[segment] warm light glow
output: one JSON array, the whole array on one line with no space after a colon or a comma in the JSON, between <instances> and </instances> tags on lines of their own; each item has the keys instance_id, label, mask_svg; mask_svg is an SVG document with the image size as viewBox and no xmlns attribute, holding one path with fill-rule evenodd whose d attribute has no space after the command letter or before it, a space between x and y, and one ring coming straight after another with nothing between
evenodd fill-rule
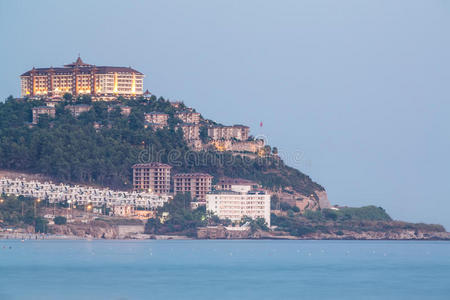
<instances>
[{"instance_id":1,"label":"warm light glow","mask_svg":"<svg viewBox=\"0 0 450 300\"><path fill-rule=\"evenodd\" d=\"M215 142L214 145L217 151L222 152L226 150L226 149L225 145L220 142Z\"/></svg>"},{"instance_id":2,"label":"warm light glow","mask_svg":"<svg viewBox=\"0 0 450 300\"><path fill-rule=\"evenodd\" d=\"M118 74L116 73L114 73L114 87L113 92L116 93L118 92Z\"/></svg>"},{"instance_id":3,"label":"warm light glow","mask_svg":"<svg viewBox=\"0 0 450 300\"><path fill-rule=\"evenodd\" d=\"M135 89L136 91L135 85L136 87L135 80L135 75L133 72L132 79L132 86L131 91L132 89L132 94L135 94Z\"/></svg>"}]
</instances>

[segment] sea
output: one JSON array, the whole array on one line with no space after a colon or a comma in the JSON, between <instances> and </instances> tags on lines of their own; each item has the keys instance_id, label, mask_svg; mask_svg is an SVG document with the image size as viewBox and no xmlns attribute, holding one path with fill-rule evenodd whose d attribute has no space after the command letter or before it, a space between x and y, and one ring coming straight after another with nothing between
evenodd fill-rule
<instances>
[{"instance_id":1,"label":"sea","mask_svg":"<svg viewBox=\"0 0 450 300\"><path fill-rule=\"evenodd\" d=\"M117 240L76 240L0 240L0 299L259 299L450 299L450 242L444 241L309 241L237 240L151 240L139 241Z\"/></svg>"}]
</instances>

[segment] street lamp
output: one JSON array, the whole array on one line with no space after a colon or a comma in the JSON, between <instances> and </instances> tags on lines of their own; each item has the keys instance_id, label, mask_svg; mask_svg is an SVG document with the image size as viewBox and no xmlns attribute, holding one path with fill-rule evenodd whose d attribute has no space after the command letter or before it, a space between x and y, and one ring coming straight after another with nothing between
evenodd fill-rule
<instances>
[{"instance_id":1,"label":"street lamp","mask_svg":"<svg viewBox=\"0 0 450 300\"><path fill-rule=\"evenodd\" d=\"M34 217L36 217L37 203L39 203L41 201L40 198L37 198L34 202Z\"/></svg>"}]
</instances>

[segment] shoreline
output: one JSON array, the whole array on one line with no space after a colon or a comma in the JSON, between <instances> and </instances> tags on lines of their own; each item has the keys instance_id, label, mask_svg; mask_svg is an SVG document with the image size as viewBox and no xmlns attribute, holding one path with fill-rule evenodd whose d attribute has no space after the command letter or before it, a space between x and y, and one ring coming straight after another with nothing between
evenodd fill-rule
<instances>
[{"instance_id":1,"label":"shoreline","mask_svg":"<svg viewBox=\"0 0 450 300\"><path fill-rule=\"evenodd\" d=\"M279 240L288 241L445 241L450 241L450 238L407 239L367 239L345 238L340 239L326 238L319 239L309 238L301 238L288 236L255 238L219 238L215 239L207 238L193 238L185 236L169 235L149 235L126 238L118 238L108 239L100 238L82 237L70 235L56 235L34 234L24 234L0 234L0 241L6 241L10 240L15 241L43 241L47 240L54 241L60 240L65 241L143 241L172 240L225 240L234 241L238 240L255 241L261 240L270 241L268 240L275 241Z\"/></svg>"}]
</instances>

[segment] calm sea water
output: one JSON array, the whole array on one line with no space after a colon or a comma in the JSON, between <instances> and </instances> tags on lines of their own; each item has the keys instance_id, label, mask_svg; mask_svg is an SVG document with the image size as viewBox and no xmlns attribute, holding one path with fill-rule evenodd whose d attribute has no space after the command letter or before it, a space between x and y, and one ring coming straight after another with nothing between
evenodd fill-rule
<instances>
[{"instance_id":1,"label":"calm sea water","mask_svg":"<svg viewBox=\"0 0 450 300\"><path fill-rule=\"evenodd\" d=\"M0 299L410 299L450 299L450 242L377 241L173 241L22 241L0 240Z\"/></svg>"}]
</instances>

